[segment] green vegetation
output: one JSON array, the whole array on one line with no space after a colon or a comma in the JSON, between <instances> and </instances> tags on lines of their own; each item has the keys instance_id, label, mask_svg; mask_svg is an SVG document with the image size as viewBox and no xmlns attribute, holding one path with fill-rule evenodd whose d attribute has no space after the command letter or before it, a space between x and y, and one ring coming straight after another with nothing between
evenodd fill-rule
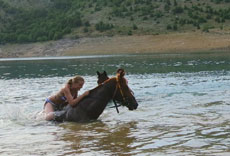
<instances>
[{"instance_id":1,"label":"green vegetation","mask_svg":"<svg viewBox=\"0 0 230 156\"><path fill-rule=\"evenodd\" d=\"M59 1L56 0L51 7L43 8L38 8L34 9L32 8L28 10L21 8L17 8L10 6L7 2L0 1L0 5L1 9L5 16L1 17L3 19L0 36L0 40L2 43L7 42L31 42L51 40L56 40L62 38L63 35L70 33L72 28L81 27L82 23L79 12L71 10L70 3L63 1L59 0ZM4 20L5 17L8 20Z\"/></svg>"},{"instance_id":2,"label":"green vegetation","mask_svg":"<svg viewBox=\"0 0 230 156\"><path fill-rule=\"evenodd\" d=\"M0 0L0 44L7 43L25 43L52 40L56 40L62 38L66 35L70 37L102 35L111 35L118 34L122 35L145 34L155 34L164 33L172 31L183 31L200 29L202 31L207 32L211 29L215 28L222 29L230 26L230 0L86 0L67 0L69 1L59 0Z\"/></svg>"}]
</instances>

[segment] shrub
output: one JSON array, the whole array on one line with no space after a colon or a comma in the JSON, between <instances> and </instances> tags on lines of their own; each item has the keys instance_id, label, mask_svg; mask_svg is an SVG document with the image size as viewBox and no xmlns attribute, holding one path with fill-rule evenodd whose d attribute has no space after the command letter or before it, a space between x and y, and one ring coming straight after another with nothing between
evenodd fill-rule
<instances>
[{"instance_id":1,"label":"shrub","mask_svg":"<svg viewBox=\"0 0 230 156\"><path fill-rule=\"evenodd\" d=\"M172 10L174 14L178 14L183 13L184 9L182 7L178 6L176 7Z\"/></svg>"},{"instance_id":2,"label":"shrub","mask_svg":"<svg viewBox=\"0 0 230 156\"><path fill-rule=\"evenodd\" d=\"M105 24L105 23L101 21L95 25L96 29L97 30L101 32L112 29L113 27L113 25L111 24Z\"/></svg>"},{"instance_id":3,"label":"shrub","mask_svg":"<svg viewBox=\"0 0 230 156\"><path fill-rule=\"evenodd\" d=\"M171 25L167 25L167 30L171 30L172 28L172 26Z\"/></svg>"},{"instance_id":4,"label":"shrub","mask_svg":"<svg viewBox=\"0 0 230 156\"><path fill-rule=\"evenodd\" d=\"M136 24L133 24L133 30L137 30L138 28Z\"/></svg>"}]
</instances>

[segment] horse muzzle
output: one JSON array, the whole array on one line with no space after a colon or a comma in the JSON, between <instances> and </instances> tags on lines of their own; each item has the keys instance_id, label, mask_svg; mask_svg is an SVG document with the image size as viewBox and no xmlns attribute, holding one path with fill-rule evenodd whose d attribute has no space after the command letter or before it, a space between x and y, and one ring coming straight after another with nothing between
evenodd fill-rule
<instances>
[{"instance_id":1,"label":"horse muzzle","mask_svg":"<svg viewBox=\"0 0 230 156\"><path fill-rule=\"evenodd\" d=\"M129 98L125 100L125 104L128 108L130 110L136 110L138 106L138 104L136 100L134 99L136 98L132 99L134 98Z\"/></svg>"}]
</instances>

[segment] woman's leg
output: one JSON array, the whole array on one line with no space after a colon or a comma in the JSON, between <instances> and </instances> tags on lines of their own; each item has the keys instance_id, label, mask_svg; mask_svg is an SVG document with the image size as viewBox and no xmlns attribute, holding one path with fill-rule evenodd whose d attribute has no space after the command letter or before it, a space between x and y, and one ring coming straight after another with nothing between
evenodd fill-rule
<instances>
[{"instance_id":1,"label":"woman's leg","mask_svg":"<svg viewBox=\"0 0 230 156\"><path fill-rule=\"evenodd\" d=\"M48 122L49 121L54 119L54 111L53 107L51 103L47 102L45 105L45 106L44 110L46 115L45 114L45 118Z\"/></svg>"}]
</instances>

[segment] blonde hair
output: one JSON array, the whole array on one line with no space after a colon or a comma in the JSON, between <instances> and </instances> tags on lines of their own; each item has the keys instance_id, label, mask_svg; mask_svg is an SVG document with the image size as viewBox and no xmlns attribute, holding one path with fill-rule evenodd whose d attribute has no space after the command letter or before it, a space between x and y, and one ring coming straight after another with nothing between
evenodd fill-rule
<instances>
[{"instance_id":1,"label":"blonde hair","mask_svg":"<svg viewBox=\"0 0 230 156\"><path fill-rule=\"evenodd\" d=\"M69 79L67 83L70 85L72 85L74 83L80 83L78 82L83 81L84 83L84 78L80 76L75 76L74 78L70 79Z\"/></svg>"}]
</instances>

